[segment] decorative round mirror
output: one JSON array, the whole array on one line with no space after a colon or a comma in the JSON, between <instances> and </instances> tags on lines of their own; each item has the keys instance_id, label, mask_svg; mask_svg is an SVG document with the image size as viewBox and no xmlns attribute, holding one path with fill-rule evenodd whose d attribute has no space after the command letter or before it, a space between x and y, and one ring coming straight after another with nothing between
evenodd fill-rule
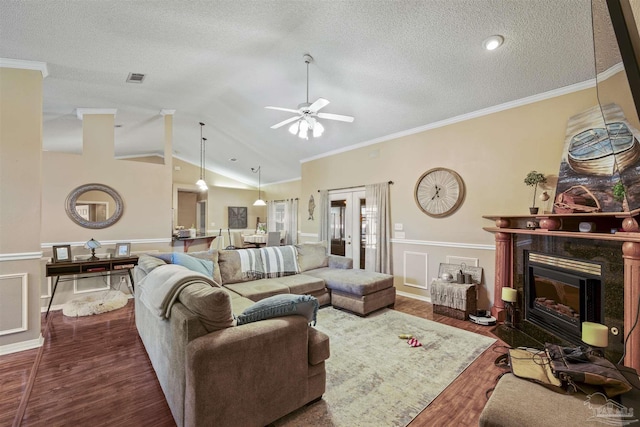
<instances>
[{"instance_id":1,"label":"decorative round mirror","mask_svg":"<svg viewBox=\"0 0 640 427\"><path fill-rule=\"evenodd\" d=\"M66 200L65 205L66 212L70 219L79 225L86 228L97 229L105 228L114 224L122 217L124 205L122 198L114 189L106 185L93 183L80 186L71 191Z\"/></svg>"}]
</instances>

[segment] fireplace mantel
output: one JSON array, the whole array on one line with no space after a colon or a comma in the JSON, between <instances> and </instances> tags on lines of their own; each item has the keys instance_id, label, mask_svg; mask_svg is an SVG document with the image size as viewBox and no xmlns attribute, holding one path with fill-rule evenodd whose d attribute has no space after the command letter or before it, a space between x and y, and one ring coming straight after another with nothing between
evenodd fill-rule
<instances>
[{"instance_id":1,"label":"fireplace mantel","mask_svg":"<svg viewBox=\"0 0 640 427\"><path fill-rule=\"evenodd\" d=\"M495 227L484 227L483 229L494 234L496 243L494 295L494 304L491 312L498 319L503 319L504 303L500 299L502 287L513 287L514 261L513 236L518 234L581 239L616 241L621 244L624 267L624 330L626 334L631 330L637 314L640 297L640 227L638 223L640 209L630 212L600 213L547 214L531 215L487 215L482 218L495 221ZM640 327L635 327L628 339L624 364L640 371ZM590 223L592 232L580 232L580 223Z\"/></svg>"}]
</instances>

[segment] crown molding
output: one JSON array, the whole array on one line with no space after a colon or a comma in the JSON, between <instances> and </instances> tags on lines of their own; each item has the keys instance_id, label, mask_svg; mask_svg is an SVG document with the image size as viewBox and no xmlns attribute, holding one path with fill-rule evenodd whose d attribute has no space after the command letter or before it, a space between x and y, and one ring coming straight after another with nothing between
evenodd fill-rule
<instances>
[{"instance_id":1,"label":"crown molding","mask_svg":"<svg viewBox=\"0 0 640 427\"><path fill-rule=\"evenodd\" d=\"M556 89L527 97L468 113L432 123L414 128L380 137L367 141L300 160L300 164L339 154L361 148L415 134L484 116L510 109L568 94L596 86L596 78ZM617 66L614 66L600 74L603 76Z\"/></svg>"},{"instance_id":2,"label":"crown molding","mask_svg":"<svg viewBox=\"0 0 640 427\"><path fill-rule=\"evenodd\" d=\"M84 115L107 114L110 114L115 116L117 112L117 108L77 108L76 111L77 118L82 121Z\"/></svg>"},{"instance_id":3,"label":"crown molding","mask_svg":"<svg viewBox=\"0 0 640 427\"><path fill-rule=\"evenodd\" d=\"M0 68L7 68L22 69L40 71L44 80L48 75L48 70L46 62L34 61L20 60L16 59L4 58L0 58Z\"/></svg>"}]
</instances>

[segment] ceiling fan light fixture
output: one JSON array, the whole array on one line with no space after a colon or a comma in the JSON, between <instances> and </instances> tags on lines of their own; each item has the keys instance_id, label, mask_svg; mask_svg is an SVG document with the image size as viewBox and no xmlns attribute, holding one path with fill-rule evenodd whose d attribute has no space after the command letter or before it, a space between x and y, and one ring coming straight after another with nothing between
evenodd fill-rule
<instances>
[{"instance_id":1,"label":"ceiling fan light fixture","mask_svg":"<svg viewBox=\"0 0 640 427\"><path fill-rule=\"evenodd\" d=\"M303 119L300 123L299 132L298 136L303 139L308 140L308 134L309 124L304 120Z\"/></svg>"},{"instance_id":2,"label":"ceiling fan light fixture","mask_svg":"<svg viewBox=\"0 0 640 427\"><path fill-rule=\"evenodd\" d=\"M315 124L313 127L313 137L315 138L319 137L323 134L324 130L324 126L319 122L317 120Z\"/></svg>"},{"instance_id":3,"label":"ceiling fan light fixture","mask_svg":"<svg viewBox=\"0 0 640 427\"><path fill-rule=\"evenodd\" d=\"M299 121L295 121L288 129L291 134L296 135L298 132Z\"/></svg>"}]
</instances>

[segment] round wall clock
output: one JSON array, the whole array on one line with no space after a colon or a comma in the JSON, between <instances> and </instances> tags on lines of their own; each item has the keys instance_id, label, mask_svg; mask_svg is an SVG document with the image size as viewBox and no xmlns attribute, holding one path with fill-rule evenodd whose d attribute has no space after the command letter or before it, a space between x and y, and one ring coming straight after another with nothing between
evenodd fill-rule
<instances>
[{"instance_id":1,"label":"round wall clock","mask_svg":"<svg viewBox=\"0 0 640 427\"><path fill-rule=\"evenodd\" d=\"M453 213L459 208L463 201L465 192L464 183L461 178L455 171L444 168L434 168L424 173L418 180L415 187L415 200L418 206L423 212L432 217L439 218L445 217Z\"/></svg>"}]
</instances>

